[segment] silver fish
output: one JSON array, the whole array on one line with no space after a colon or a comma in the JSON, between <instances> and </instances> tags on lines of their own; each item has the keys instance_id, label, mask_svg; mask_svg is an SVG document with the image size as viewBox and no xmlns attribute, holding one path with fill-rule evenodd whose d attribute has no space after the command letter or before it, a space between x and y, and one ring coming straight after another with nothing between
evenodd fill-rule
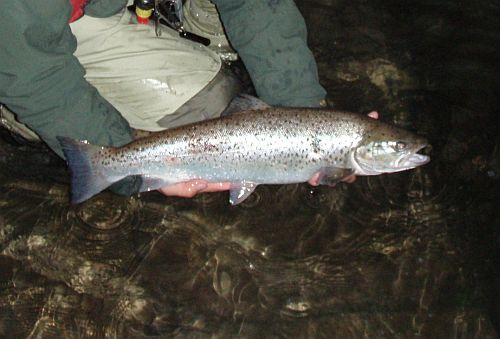
<instances>
[{"instance_id":1,"label":"silver fish","mask_svg":"<svg viewBox=\"0 0 500 339\"><path fill-rule=\"evenodd\" d=\"M147 191L189 180L202 179L212 182L231 182L230 203L234 205L244 201L259 184L285 184L306 182L315 175L319 175L319 184L332 185L350 175L375 175L411 169L429 162L429 157L416 153L428 144L425 139L405 130L359 114L322 109L300 108L273 108L251 97L241 97L232 103L230 110L237 110L244 107L253 109L156 133L149 137L135 141L119 148L98 146L64 137L59 137L72 176L72 203L79 203L102 191L115 182L129 175L140 175L143 180L141 191Z\"/></svg>"}]
</instances>

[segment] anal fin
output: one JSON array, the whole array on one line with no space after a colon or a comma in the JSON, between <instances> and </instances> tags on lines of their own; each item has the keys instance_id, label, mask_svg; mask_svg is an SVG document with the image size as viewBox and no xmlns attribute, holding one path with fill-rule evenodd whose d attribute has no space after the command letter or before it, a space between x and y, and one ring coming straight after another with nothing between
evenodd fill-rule
<instances>
[{"instance_id":1,"label":"anal fin","mask_svg":"<svg viewBox=\"0 0 500 339\"><path fill-rule=\"evenodd\" d=\"M250 182L240 182L238 183L234 183L231 185L230 192L230 196L229 201L232 205L236 205L242 202L250 196L257 186L258 184Z\"/></svg>"}]
</instances>

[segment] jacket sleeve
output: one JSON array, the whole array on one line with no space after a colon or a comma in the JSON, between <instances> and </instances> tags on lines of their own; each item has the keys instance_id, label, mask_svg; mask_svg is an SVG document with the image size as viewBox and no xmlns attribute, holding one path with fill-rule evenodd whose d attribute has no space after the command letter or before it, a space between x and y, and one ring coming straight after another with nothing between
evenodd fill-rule
<instances>
[{"instance_id":1,"label":"jacket sleeve","mask_svg":"<svg viewBox=\"0 0 500 339\"><path fill-rule=\"evenodd\" d=\"M70 2L66 0L45 0L42 7L38 2L24 0L0 1L0 30L2 34L0 38L0 101L16 113L18 120L24 123L36 132L59 156L64 157L56 136L64 136L85 140L95 144L118 146L132 141L130 127L116 109L102 97L84 78L85 71L77 59L73 54L76 48L76 41L68 23L71 12Z\"/></svg>"},{"instance_id":2,"label":"jacket sleeve","mask_svg":"<svg viewBox=\"0 0 500 339\"><path fill-rule=\"evenodd\" d=\"M97 144L119 146L132 140L130 127L113 106L100 96L96 89L87 82L84 77L85 71L73 54L76 48L76 40L67 22L71 12L71 8L68 0L47 0L42 7L34 1L1 1L0 6L0 26L2 45L0 52L0 101L9 107L17 115L18 119L37 132L44 141L59 155L63 156L55 136L67 136L78 139L84 139Z\"/></svg>"},{"instance_id":3,"label":"jacket sleeve","mask_svg":"<svg viewBox=\"0 0 500 339\"><path fill-rule=\"evenodd\" d=\"M227 34L232 45L239 54L249 73L258 95L269 104L291 106L319 106L320 101L325 98L326 92L319 82L316 63L312 54L307 45L307 33L305 23L293 0L257 0L253 1L241 0L213 0L219 12Z\"/></svg>"}]
</instances>

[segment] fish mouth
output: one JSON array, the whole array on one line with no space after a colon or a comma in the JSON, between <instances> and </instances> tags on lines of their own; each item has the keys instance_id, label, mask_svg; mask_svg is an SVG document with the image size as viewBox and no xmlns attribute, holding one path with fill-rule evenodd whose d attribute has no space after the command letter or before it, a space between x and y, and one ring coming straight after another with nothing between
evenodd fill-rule
<instances>
[{"instance_id":1,"label":"fish mouth","mask_svg":"<svg viewBox=\"0 0 500 339\"><path fill-rule=\"evenodd\" d=\"M426 144L416 148L411 152L405 154L396 161L396 167L402 170L409 169L424 165L430 162L430 156L423 154L417 153L429 147L431 147Z\"/></svg>"}]
</instances>

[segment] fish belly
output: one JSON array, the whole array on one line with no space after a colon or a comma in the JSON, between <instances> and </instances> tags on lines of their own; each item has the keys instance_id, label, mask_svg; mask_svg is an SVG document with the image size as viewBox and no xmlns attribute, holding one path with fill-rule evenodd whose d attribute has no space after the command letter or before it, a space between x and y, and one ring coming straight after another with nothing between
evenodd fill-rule
<instances>
[{"instance_id":1,"label":"fish belly","mask_svg":"<svg viewBox=\"0 0 500 339\"><path fill-rule=\"evenodd\" d=\"M238 161L234 159L231 161L208 161L204 159L206 161L188 161L181 164L157 166L159 165L146 166L141 174L145 183L142 190L153 190L161 187L175 184L181 182L197 179L201 179L211 182L249 183L260 184L284 184L305 182L311 178L315 172L319 170L321 166L296 166L284 165L283 162L276 162Z\"/></svg>"}]
</instances>

